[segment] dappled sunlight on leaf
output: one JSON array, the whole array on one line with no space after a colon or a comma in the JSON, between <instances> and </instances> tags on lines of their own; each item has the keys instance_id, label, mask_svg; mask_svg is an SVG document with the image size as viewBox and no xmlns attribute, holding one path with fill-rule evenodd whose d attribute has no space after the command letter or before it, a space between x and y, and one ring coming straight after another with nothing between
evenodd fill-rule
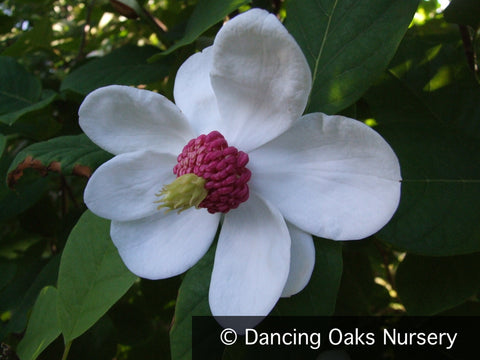
<instances>
[{"instance_id":1,"label":"dappled sunlight on leaf","mask_svg":"<svg viewBox=\"0 0 480 360\"><path fill-rule=\"evenodd\" d=\"M446 66L439 68L437 72L423 89L424 91L428 92L432 92L449 85L454 80L454 76L453 71L450 67Z\"/></svg>"}]
</instances>

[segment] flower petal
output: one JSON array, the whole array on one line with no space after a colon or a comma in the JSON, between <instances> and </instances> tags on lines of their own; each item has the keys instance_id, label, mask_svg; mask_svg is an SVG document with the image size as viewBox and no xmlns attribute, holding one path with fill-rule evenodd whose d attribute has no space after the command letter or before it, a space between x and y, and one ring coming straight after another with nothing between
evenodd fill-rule
<instances>
[{"instance_id":1,"label":"flower petal","mask_svg":"<svg viewBox=\"0 0 480 360\"><path fill-rule=\"evenodd\" d=\"M291 129L263 147L249 154L250 159L249 168L253 175L250 183L251 189L255 191L278 207L286 219L305 231L321 237L339 240L350 240L364 238L376 232L388 222L398 206L400 195L401 178L398 160L394 152L381 136L372 129L358 121L340 116L329 116L316 113L305 116Z\"/></svg>"},{"instance_id":2,"label":"flower petal","mask_svg":"<svg viewBox=\"0 0 480 360\"><path fill-rule=\"evenodd\" d=\"M287 227L279 211L268 203L251 193L248 201L244 203L237 209L226 214L218 242L210 286L209 299L211 311L214 316L234 316L238 315L253 316L265 316L270 312L280 297L288 276L290 259L290 238Z\"/></svg>"},{"instance_id":3,"label":"flower petal","mask_svg":"<svg viewBox=\"0 0 480 360\"><path fill-rule=\"evenodd\" d=\"M288 278L282 293L282 297L289 297L296 294L305 288L311 277L315 263L315 249L312 236L302 231L293 225L288 223L287 224L291 238L290 270Z\"/></svg>"},{"instance_id":4,"label":"flower petal","mask_svg":"<svg viewBox=\"0 0 480 360\"><path fill-rule=\"evenodd\" d=\"M249 151L269 141L289 128L294 121L298 120L305 108L311 88L311 74L303 53L293 38L275 16L263 10L253 9L238 16L226 23L218 33L213 46L213 65L211 75L212 86L216 96L222 123L220 130L230 144L244 151Z\"/></svg>"},{"instance_id":5,"label":"flower petal","mask_svg":"<svg viewBox=\"0 0 480 360\"><path fill-rule=\"evenodd\" d=\"M97 89L88 95L83 102L79 110L79 121L82 129L92 141L110 153L117 154L136 151L143 149L153 149L160 152L177 155L182 151L183 147L194 135L193 131L182 113L175 105L162 95L149 91L126 86L113 85Z\"/></svg>"},{"instance_id":6,"label":"flower petal","mask_svg":"<svg viewBox=\"0 0 480 360\"><path fill-rule=\"evenodd\" d=\"M100 166L88 181L84 194L84 199L88 208L97 215L109 219L121 221L134 220L148 216L158 212L156 202L158 198L155 194L160 192L163 186L174 181L173 167L176 163L176 158L169 154L161 154L150 151L120 154Z\"/></svg>"},{"instance_id":7,"label":"flower petal","mask_svg":"<svg viewBox=\"0 0 480 360\"><path fill-rule=\"evenodd\" d=\"M161 279L171 277L182 273L194 265L208 250L215 236L219 222L220 216L216 214L210 214L204 209L191 208L179 214L173 211L166 214L162 211L143 219L127 222L121 222L113 221L111 227L111 236L114 243L117 247L120 255L127 267L135 274L143 278L154 279Z\"/></svg>"},{"instance_id":8,"label":"flower petal","mask_svg":"<svg viewBox=\"0 0 480 360\"><path fill-rule=\"evenodd\" d=\"M186 116L191 126L195 129L197 134L205 134L218 129L220 116L218 112L217 102L210 81L210 72L212 65L213 54L212 47L208 47L200 53L196 53L188 58L179 69L175 78L174 93L175 103L182 111Z\"/></svg>"}]
</instances>

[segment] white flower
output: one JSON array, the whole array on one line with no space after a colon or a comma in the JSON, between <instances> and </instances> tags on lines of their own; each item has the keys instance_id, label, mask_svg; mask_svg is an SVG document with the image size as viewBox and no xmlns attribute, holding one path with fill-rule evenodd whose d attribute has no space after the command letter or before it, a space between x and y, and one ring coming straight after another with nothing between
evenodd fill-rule
<instances>
[{"instance_id":1,"label":"white flower","mask_svg":"<svg viewBox=\"0 0 480 360\"><path fill-rule=\"evenodd\" d=\"M277 19L263 10L254 9L237 16L222 27L212 46L190 57L177 72L174 91L176 105L158 93L122 86L110 86L96 90L87 96L79 111L81 128L94 142L116 156L96 169L85 190L85 201L89 209L99 216L112 220L111 237L127 267L138 276L151 279L167 278L184 272L196 263L208 250L222 221L210 286L209 299L212 315L267 315L281 296L290 296L302 290L310 279L315 259L312 235L337 240L361 239L374 233L387 223L397 208L400 195L400 172L398 160L389 145L372 129L357 120L317 113L302 116L311 88L311 73L300 48ZM218 131L226 140L237 158L211 160L222 168L235 161L228 182L223 172L219 181L228 188L224 193L238 203L231 205L228 199L218 200L220 205L231 211L210 213L199 201L193 202L195 206L180 212L159 210L159 192L164 189L162 200L165 207L175 207L167 198L170 191L175 196L183 188L173 171L179 155L194 157L210 182L216 170L206 170L205 162L213 140L198 136ZM205 148L195 150L190 140L198 138ZM216 201L208 190L210 212ZM246 174L241 184L228 185L242 176ZM238 159L248 153L249 163ZM182 163L177 169L188 169L189 164Z\"/></svg>"}]
</instances>

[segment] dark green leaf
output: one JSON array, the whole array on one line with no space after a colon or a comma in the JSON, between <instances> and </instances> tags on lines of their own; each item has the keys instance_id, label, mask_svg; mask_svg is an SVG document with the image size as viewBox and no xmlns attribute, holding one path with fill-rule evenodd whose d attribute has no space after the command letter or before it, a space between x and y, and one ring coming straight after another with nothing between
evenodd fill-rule
<instances>
[{"instance_id":1,"label":"dark green leaf","mask_svg":"<svg viewBox=\"0 0 480 360\"><path fill-rule=\"evenodd\" d=\"M400 47L391 67L378 85L370 89L365 97L373 112L375 119L380 125L376 128L392 146L400 160L403 180L400 207L392 220L380 233L383 239L402 249L425 255L455 255L480 251L480 224L478 220L480 212L480 129L478 125L480 90L464 60L460 41L456 32L451 36L443 34L444 44L438 44L438 34L426 36L413 30Z\"/></svg>"},{"instance_id":2,"label":"dark green leaf","mask_svg":"<svg viewBox=\"0 0 480 360\"><path fill-rule=\"evenodd\" d=\"M303 51L312 71L313 85L308 112L320 111L331 114L340 111L356 101L383 71L394 54L414 14L418 4L418 0L368 0L364 1L346 0L321 0L317 1L303 0L295 0L287 3L287 12L286 27L296 39Z\"/></svg>"},{"instance_id":3,"label":"dark green leaf","mask_svg":"<svg viewBox=\"0 0 480 360\"><path fill-rule=\"evenodd\" d=\"M188 22L183 38L177 42L161 55L165 55L170 53L183 46L190 44L195 40L205 31L220 21L233 11L250 2L250 0L199 0ZM160 56L156 56L151 60L153 61L157 60Z\"/></svg>"},{"instance_id":4,"label":"dark green leaf","mask_svg":"<svg viewBox=\"0 0 480 360\"><path fill-rule=\"evenodd\" d=\"M101 318L86 332L72 343L72 345L68 354L68 360L102 359L113 359L117 358L115 354L118 354L118 332L109 316L107 315ZM138 357L141 359L146 359L142 357Z\"/></svg>"},{"instance_id":5,"label":"dark green leaf","mask_svg":"<svg viewBox=\"0 0 480 360\"><path fill-rule=\"evenodd\" d=\"M394 217L379 235L384 239L402 249L425 255L449 255L470 253L480 250L480 224L477 219L480 212L480 145L478 141L447 128L433 125L429 126L393 124L379 129L395 150L400 160L403 176L401 204Z\"/></svg>"},{"instance_id":6,"label":"dark green leaf","mask_svg":"<svg viewBox=\"0 0 480 360\"><path fill-rule=\"evenodd\" d=\"M191 359L192 353L192 316L211 316L208 300L209 285L212 271L216 247L212 246L205 256L192 268L188 271L180 287L178 294L175 312L174 323L170 333L170 340L172 359L179 360L186 359Z\"/></svg>"},{"instance_id":7,"label":"dark green leaf","mask_svg":"<svg viewBox=\"0 0 480 360\"><path fill-rule=\"evenodd\" d=\"M5 148L6 144L6 137L2 134L0 134L0 157L1 157Z\"/></svg>"},{"instance_id":8,"label":"dark green leaf","mask_svg":"<svg viewBox=\"0 0 480 360\"><path fill-rule=\"evenodd\" d=\"M109 236L110 222L100 218L87 211L80 219L70 235L62 255L58 279L58 313L60 325L66 343L81 335L100 319L105 313L132 285L136 278L124 265L114 245Z\"/></svg>"},{"instance_id":9,"label":"dark green leaf","mask_svg":"<svg viewBox=\"0 0 480 360\"><path fill-rule=\"evenodd\" d=\"M14 277L17 270L17 264L13 261L1 258L0 259L0 272L2 275L0 278L0 292L4 290L3 289L13 278Z\"/></svg>"},{"instance_id":10,"label":"dark green leaf","mask_svg":"<svg viewBox=\"0 0 480 360\"><path fill-rule=\"evenodd\" d=\"M13 189L9 189L7 185L7 171L12 161L12 157L8 153L0 159L0 177L2 180L0 184L0 221L11 218L21 213L33 205L41 198L47 189L47 183L46 179L40 179L35 175L33 180L30 173L26 173L26 177L32 180L19 184Z\"/></svg>"},{"instance_id":11,"label":"dark green leaf","mask_svg":"<svg viewBox=\"0 0 480 360\"><path fill-rule=\"evenodd\" d=\"M26 106L19 110L12 112L7 113L0 116L0 121L7 124L12 124L23 116L27 114L44 108L55 100L58 94L50 90L46 90L42 92L40 99L36 102L30 105Z\"/></svg>"},{"instance_id":12,"label":"dark green leaf","mask_svg":"<svg viewBox=\"0 0 480 360\"><path fill-rule=\"evenodd\" d=\"M86 64L76 69L63 80L61 87L61 91L68 90L85 95L94 90L100 87L114 84L123 85L136 85L153 83L162 79L168 75L169 67L161 63L150 64L146 61L159 51L157 48L149 46L140 47L127 45L112 52L104 57L92 60Z\"/></svg>"},{"instance_id":13,"label":"dark green leaf","mask_svg":"<svg viewBox=\"0 0 480 360\"><path fill-rule=\"evenodd\" d=\"M463 256L441 257L424 257L408 254L397 270L397 287L399 295L408 312L413 315L432 315L461 304L468 298L476 294L480 288L480 254L474 254Z\"/></svg>"},{"instance_id":14,"label":"dark green leaf","mask_svg":"<svg viewBox=\"0 0 480 360\"><path fill-rule=\"evenodd\" d=\"M55 287L49 286L42 289L32 311L25 335L18 345L17 353L22 360L35 360L45 348L59 336L61 332L59 326L57 314L57 291Z\"/></svg>"},{"instance_id":15,"label":"dark green leaf","mask_svg":"<svg viewBox=\"0 0 480 360\"><path fill-rule=\"evenodd\" d=\"M34 111L46 106L53 101L56 96L54 92L50 91L42 92L40 81L33 75L27 72L25 68L19 64L12 58L4 56L0 56L0 122L10 125L23 115L29 112Z\"/></svg>"},{"instance_id":16,"label":"dark green leaf","mask_svg":"<svg viewBox=\"0 0 480 360\"><path fill-rule=\"evenodd\" d=\"M452 0L449 5L444 11L444 17L447 22L453 23L472 26L475 30L480 24L480 2L477 0Z\"/></svg>"},{"instance_id":17,"label":"dark green leaf","mask_svg":"<svg viewBox=\"0 0 480 360\"><path fill-rule=\"evenodd\" d=\"M14 112L20 110L33 104L40 98L41 92L41 85L39 80L35 76L31 74L22 66L15 61L15 59L8 57L0 56L0 114L2 115L10 112Z\"/></svg>"},{"instance_id":18,"label":"dark green leaf","mask_svg":"<svg viewBox=\"0 0 480 360\"><path fill-rule=\"evenodd\" d=\"M374 315L388 307L390 301L390 297L387 290L374 282L375 276L384 275L385 271L383 270L381 274L375 273L373 268L376 263L378 269L380 264L374 262L375 257L370 254L375 250L373 242L367 240L362 241L353 241L345 243L343 254L343 269L342 280L336 303L335 315L360 316L365 316Z\"/></svg>"},{"instance_id":19,"label":"dark green leaf","mask_svg":"<svg viewBox=\"0 0 480 360\"><path fill-rule=\"evenodd\" d=\"M0 221L11 218L21 213L33 205L44 195L48 188L48 185L46 179L36 177L31 182L26 180L25 184L19 184L13 189L9 189L6 182L4 180L0 185ZM0 174L6 175L6 169ZM1 177L5 180L5 176Z\"/></svg>"},{"instance_id":20,"label":"dark green leaf","mask_svg":"<svg viewBox=\"0 0 480 360\"><path fill-rule=\"evenodd\" d=\"M15 24L16 20L14 17L8 16L1 13L0 14L0 33L6 33L10 31Z\"/></svg>"},{"instance_id":21,"label":"dark green leaf","mask_svg":"<svg viewBox=\"0 0 480 360\"><path fill-rule=\"evenodd\" d=\"M63 124L55 118L50 110L54 110L48 106L36 111L30 112L21 117L8 129L9 133L19 134L29 139L36 141L44 141L52 138L58 135L64 124Z\"/></svg>"},{"instance_id":22,"label":"dark green leaf","mask_svg":"<svg viewBox=\"0 0 480 360\"><path fill-rule=\"evenodd\" d=\"M46 141L36 143L19 152L10 166L8 173L8 182L9 186L15 185L22 176L25 169L34 169L45 175L49 171L61 172L66 175L72 174L89 177L94 170L104 162L111 158L110 154L104 151L88 139L86 135L82 134L80 135L59 137Z\"/></svg>"},{"instance_id":23,"label":"dark green leaf","mask_svg":"<svg viewBox=\"0 0 480 360\"><path fill-rule=\"evenodd\" d=\"M342 243L330 240L315 238L316 258L315 267L309 283L301 292L289 298L282 298L277 304L273 311L273 315L298 316L325 316L332 315L335 309L336 300L342 274L343 261L342 260Z\"/></svg>"},{"instance_id":24,"label":"dark green leaf","mask_svg":"<svg viewBox=\"0 0 480 360\"><path fill-rule=\"evenodd\" d=\"M22 332L25 328L27 323L28 315L42 288L48 285L53 285L57 277L59 264L59 256L50 259L46 264L44 260L40 261L29 257L22 259L18 262L17 273L3 291L0 297L0 309L8 310L11 314L11 318L4 328L0 332L0 339L4 333L14 332L17 333ZM39 249L43 248L41 243Z\"/></svg>"}]
</instances>

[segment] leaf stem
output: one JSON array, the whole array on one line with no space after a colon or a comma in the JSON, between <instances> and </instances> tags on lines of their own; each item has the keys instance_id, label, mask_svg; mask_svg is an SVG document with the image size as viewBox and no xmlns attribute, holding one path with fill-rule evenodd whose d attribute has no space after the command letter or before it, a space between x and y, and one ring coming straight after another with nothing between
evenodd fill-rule
<instances>
[{"instance_id":1,"label":"leaf stem","mask_svg":"<svg viewBox=\"0 0 480 360\"><path fill-rule=\"evenodd\" d=\"M62 359L60 360L66 360L68 356L72 343L72 341L69 341L69 342L65 344L64 353L63 351Z\"/></svg>"}]
</instances>

